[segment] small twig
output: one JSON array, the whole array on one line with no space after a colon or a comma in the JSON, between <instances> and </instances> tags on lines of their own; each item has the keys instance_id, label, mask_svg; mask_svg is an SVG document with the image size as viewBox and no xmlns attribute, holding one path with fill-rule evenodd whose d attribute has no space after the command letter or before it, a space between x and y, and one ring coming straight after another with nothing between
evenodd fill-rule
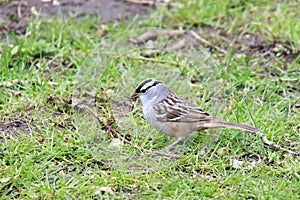
<instances>
[{"instance_id":1,"label":"small twig","mask_svg":"<svg viewBox=\"0 0 300 200\"><path fill-rule=\"evenodd\" d=\"M18 18L22 18L22 14L21 9L22 5L27 6L28 5L27 1L25 1L21 0L18 4L17 10L18 16Z\"/></svg>"},{"instance_id":2,"label":"small twig","mask_svg":"<svg viewBox=\"0 0 300 200\"><path fill-rule=\"evenodd\" d=\"M171 1L164 3L156 2L156 0L152 1L146 0L123 0L126 2L132 3L145 5L152 6L164 6L169 8L174 5L169 2Z\"/></svg>"},{"instance_id":3,"label":"small twig","mask_svg":"<svg viewBox=\"0 0 300 200\"><path fill-rule=\"evenodd\" d=\"M299 81L299 78L289 78L281 77L283 78L279 78L276 80L275 81L279 80L280 81Z\"/></svg>"},{"instance_id":4,"label":"small twig","mask_svg":"<svg viewBox=\"0 0 300 200\"><path fill-rule=\"evenodd\" d=\"M114 138L114 136L112 134L118 135L117 131L115 130L110 126L104 123L97 114L97 113L93 111L90 107L84 104L80 106L83 107L81 108L88 110L97 120L102 126L104 126L105 129L110 133L112 138Z\"/></svg>"},{"instance_id":5,"label":"small twig","mask_svg":"<svg viewBox=\"0 0 300 200\"><path fill-rule=\"evenodd\" d=\"M153 49L151 50L146 50L143 54L142 52L142 56L146 57L150 57L159 55L163 52L165 51L162 49Z\"/></svg>"},{"instance_id":6,"label":"small twig","mask_svg":"<svg viewBox=\"0 0 300 200\"><path fill-rule=\"evenodd\" d=\"M18 18L22 18L22 13L21 11L22 5L27 6L28 4L28 2L23 0L19 0L21 1L11 1L8 5L7 3L7 7L17 6L17 12Z\"/></svg>"},{"instance_id":7,"label":"small twig","mask_svg":"<svg viewBox=\"0 0 300 200\"><path fill-rule=\"evenodd\" d=\"M24 1L20 0L18 4L17 10L18 16L18 18L22 18L21 7L23 3L23 2Z\"/></svg>"},{"instance_id":8,"label":"small twig","mask_svg":"<svg viewBox=\"0 0 300 200\"><path fill-rule=\"evenodd\" d=\"M149 40L155 40L158 36L159 35L158 30L154 29L150 29L152 30L149 30L141 35L138 35L140 36L130 38L130 41L134 44L141 44L147 42Z\"/></svg>"},{"instance_id":9,"label":"small twig","mask_svg":"<svg viewBox=\"0 0 300 200\"><path fill-rule=\"evenodd\" d=\"M106 55L109 55L117 57L124 57L132 59L141 60L152 62L159 63L164 63L176 66L179 66L179 64L175 62L164 60L159 60L151 58L148 58L140 56L136 56L127 54L123 54L108 52L99 52Z\"/></svg>"},{"instance_id":10,"label":"small twig","mask_svg":"<svg viewBox=\"0 0 300 200\"><path fill-rule=\"evenodd\" d=\"M150 57L161 54L161 53L169 51L176 51L181 49L185 47L186 45L186 39L183 39L179 41L172 46L165 49L159 49L149 50L145 51L142 55L146 57Z\"/></svg>"},{"instance_id":11,"label":"small twig","mask_svg":"<svg viewBox=\"0 0 300 200\"><path fill-rule=\"evenodd\" d=\"M270 51L267 51L262 54L260 54L260 56L256 58L251 61L251 65L253 63L255 63L259 61L261 57L266 57L269 53L270 55Z\"/></svg>"},{"instance_id":12,"label":"small twig","mask_svg":"<svg viewBox=\"0 0 300 200\"><path fill-rule=\"evenodd\" d=\"M147 42L149 40L156 40L157 37L167 35L168 37L172 37L179 36L183 35L185 32L184 30L172 30L174 29L167 30L155 29L151 29L139 36L131 38L130 41L135 44L141 44Z\"/></svg>"},{"instance_id":13,"label":"small twig","mask_svg":"<svg viewBox=\"0 0 300 200\"><path fill-rule=\"evenodd\" d=\"M121 82L124 88L127 88L126 80L124 74L122 74L121 77Z\"/></svg>"},{"instance_id":14,"label":"small twig","mask_svg":"<svg viewBox=\"0 0 300 200\"><path fill-rule=\"evenodd\" d=\"M114 129L110 126L104 123L100 118L97 113L92 110L91 108L86 105L83 106L83 107L90 112L105 129L111 133L115 135L122 141L123 141L133 147L141 151L143 151L149 153L158 155L173 158L179 158L179 156L175 154L167 154L162 152L149 150L138 146L132 143L128 140L123 137Z\"/></svg>"},{"instance_id":15,"label":"small twig","mask_svg":"<svg viewBox=\"0 0 300 200\"><path fill-rule=\"evenodd\" d=\"M228 53L227 52L227 51L217 46L213 45L208 41L203 38L198 34L194 31L193 30L189 31L189 32L195 39L201 43L205 44L206 45L214 48L220 52L224 54Z\"/></svg>"},{"instance_id":16,"label":"small twig","mask_svg":"<svg viewBox=\"0 0 300 200\"><path fill-rule=\"evenodd\" d=\"M283 147L282 147L274 142L269 141L266 136L266 135L260 132L257 132L259 136L263 141L265 144L276 149L280 150L284 152L286 152L294 156L299 156L299 153L296 152L285 148Z\"/></svg>"},{"instance_id":17,"label":"small twig","mask_svg":"<svg viewBox=\"0 0 300 200\"><path fill-rule=\"evenodd\" d=\"M181 49L185 47L187 43L186 39L184 38L182 39L170 47L166 49L168 50L171 51L176 51Z\"/></svg>"}]
</instances>

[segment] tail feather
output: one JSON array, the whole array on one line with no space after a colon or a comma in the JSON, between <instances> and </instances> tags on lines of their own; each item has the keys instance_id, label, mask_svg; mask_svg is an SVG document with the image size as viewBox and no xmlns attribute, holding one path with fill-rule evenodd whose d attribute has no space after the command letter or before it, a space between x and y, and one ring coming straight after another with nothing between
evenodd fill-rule
<instances>
[{"instance_id":1,"label":"tail feather","mask_svg":"<svg viewBox=\"0 0 300 200\"><path fill-rule=\"evenodd\" d=\"M211 118L210 120L202 124L201 123L201 127L210 128L230 128L242 130L252 132L256 132L260 131L258 129L248 125L242 124L237 123L233 122L226 121L218 118Z\"/></svg>"}]
</instances>

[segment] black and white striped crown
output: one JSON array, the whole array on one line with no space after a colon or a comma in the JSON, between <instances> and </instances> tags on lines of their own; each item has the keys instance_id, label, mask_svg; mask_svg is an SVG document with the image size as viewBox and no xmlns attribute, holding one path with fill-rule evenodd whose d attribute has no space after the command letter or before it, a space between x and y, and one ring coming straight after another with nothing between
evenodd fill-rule
<instances>
[{"instance_id":1,"label":"black and white striped crown","mask_svg":"<svg viewBox=\"0 0 300 200\"><path fill-rule=\"evenodd\" d=\"M143 80L136 88L135 93L145 93L148 89L157 85L161 83L162 83L162 82L152 78L150 78Z\"/></svg>"}]
</instances>

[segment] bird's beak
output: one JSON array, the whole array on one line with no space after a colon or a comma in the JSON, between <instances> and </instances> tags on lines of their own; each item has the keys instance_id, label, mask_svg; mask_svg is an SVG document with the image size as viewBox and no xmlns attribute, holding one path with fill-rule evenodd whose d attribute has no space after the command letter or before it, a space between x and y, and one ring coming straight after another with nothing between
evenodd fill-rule
<instances>
[{"instance_id":1,"label":"bird's beak","mask_svg":"<svg viewBox=\"0 0 300 200\"><path fill-rule=\"evenodd\" d=\"M137 99L140 95L137 93L135 93L131 95L131 99Z\"/></svg>"}]
</instances>

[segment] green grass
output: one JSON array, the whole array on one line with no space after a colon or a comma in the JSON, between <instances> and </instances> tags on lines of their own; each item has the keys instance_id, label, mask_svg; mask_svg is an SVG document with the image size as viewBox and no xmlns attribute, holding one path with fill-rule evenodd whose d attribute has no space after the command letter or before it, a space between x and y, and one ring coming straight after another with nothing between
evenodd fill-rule
<instances>
[{"instance_id":1,"label":"green grass","mask_svg":"<svg viewBox=\"0 0 300 200\"><path fill-rule=\"evenodd\" d=\"M199 29L208 25L218 30L225 30L234 37L223 41L216 31L216 37L206 37L213 44L224 48L236 40L241 33L256 33L267 41L290 41L292 50L296 51L300 43L300 32L298 8L299 4L289 2L253 1L218 1L214 3L191 1L179 4L170 10L160 8L142 19L106 23L107 29L94 17L87 17L79 20L56 17L32 20L28 25L25 35L19 36L7 33L7 41L0 42L0 111L1 133L0 164L0 199L135 199L300 199L300 160L264 145L258 136L242 131L227 129L204 131L188 138L182 146L178 146L174 151L180 155L180 159L169 159L141 151L121 141L121 145L111 148L113 138L90 114L79 108L75 108L74 104L83 102L95 109L102 121L110 125L135 145L152 150L159 150L171 143L173 139L154 130L142 117L140 103L134 108L137 112L130 111L129 97L139 82L145 78L152 77L165 81L173 91L189 99L210 113L228 120L244 123L250 122L265 133L273 141L295 151L300 149L299 130L300 110L293 105L299 104L300 83L299 55L290 60L271 54L265 58L257 52L236 53L234 44L224 56L213 50L209 51L206 47L185 49L177 52L169 52L153 57L158 60L177 62L179 66L133 59L125 55L138 55L146 49L165 46L176 42L176 38L169 39L165 36L141 46L132 45L127 39L147 31L146 27L171 28L178 27L186 30L193 26ZM117 57L102 52L120 53ZM126 81L126 88L121 82L122 76ZM111 188L112 192L105 191L105 187ZM192 78L198 82L191 83ZM233 162L241 164L236 167Z\"/></svg>"}]
</instances>

